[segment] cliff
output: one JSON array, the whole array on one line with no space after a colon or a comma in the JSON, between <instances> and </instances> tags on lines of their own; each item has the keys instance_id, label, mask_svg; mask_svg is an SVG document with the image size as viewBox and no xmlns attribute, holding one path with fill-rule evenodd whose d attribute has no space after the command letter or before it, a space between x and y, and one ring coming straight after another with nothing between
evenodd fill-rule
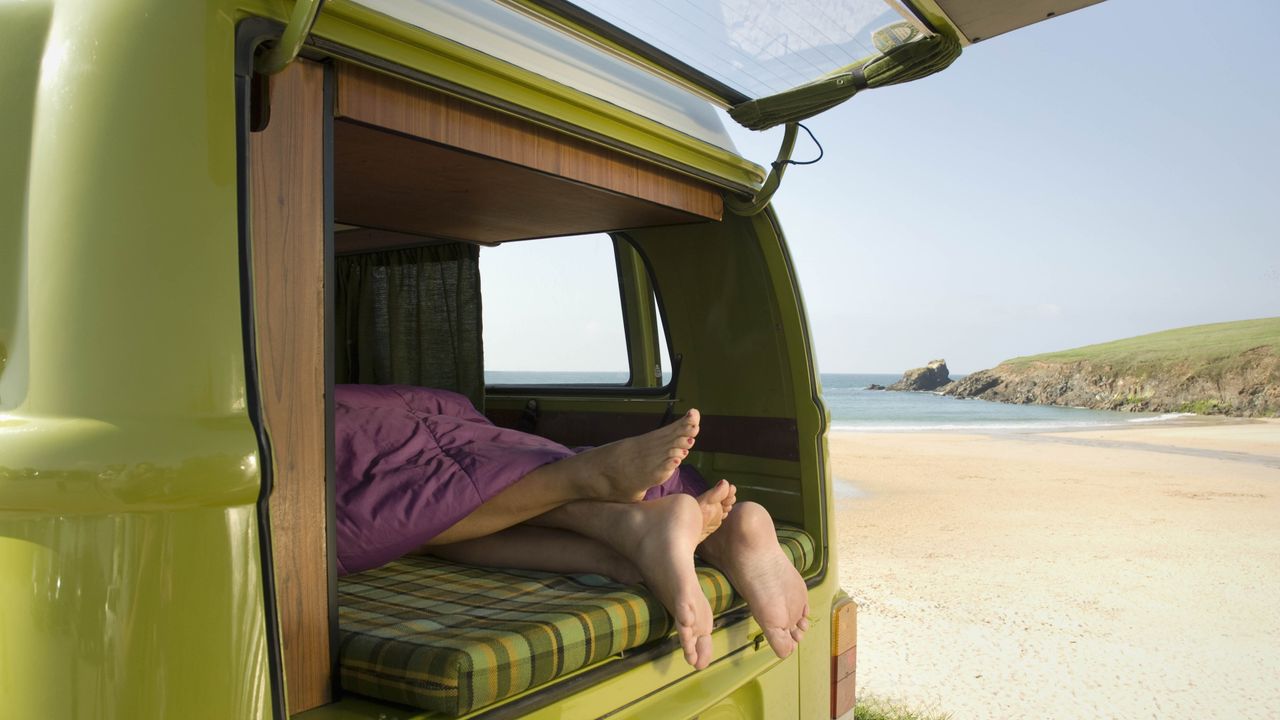
<instances>
[{"instance_id":1,"label":"cliff","mask_svg":"<svg viewBox=\"0 0 1280 720\"><path fill-rule=\"evenodd\" d=\"M1280 416L1280 317L1183 328L1060 352L1008 360L991 369L976 372L941 389L943 394L963 398L972 397L1009 403L1062 405L1115 410L1167 412L1186 412L1252 417Z\"/></svg>"}]
</instances>

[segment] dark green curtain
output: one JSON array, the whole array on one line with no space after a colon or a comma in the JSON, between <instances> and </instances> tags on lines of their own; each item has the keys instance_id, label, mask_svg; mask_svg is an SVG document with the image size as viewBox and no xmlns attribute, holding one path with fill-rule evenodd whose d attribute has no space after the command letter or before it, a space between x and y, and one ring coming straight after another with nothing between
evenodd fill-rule
<instances>
[{"instance_id":1,"label":"dark green curtain","mask_svg":"<svg viewBox=\"0 0 1280 720\"><path fill-rule=\"evenodd\" d=\"M336 381L340 383L380 384L405 384L452 390L468 396L478 409L483 409L483 373L482 320L477 245L456 243L337 257L336 264L336 316L335 323Z\"/></svg>"}]
</instances>

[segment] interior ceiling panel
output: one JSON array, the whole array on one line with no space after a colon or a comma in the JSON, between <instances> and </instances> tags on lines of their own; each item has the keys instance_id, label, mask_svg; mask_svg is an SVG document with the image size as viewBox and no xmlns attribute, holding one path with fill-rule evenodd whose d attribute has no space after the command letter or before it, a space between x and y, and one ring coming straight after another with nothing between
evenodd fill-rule
<instances>
[{"instance_id":1,"label":"interior ceiling panel","mask_svg":"<svg viewBox=\"0 0 1280 720\"><path fill-rule=\"evenodd\" d=\"M1103 0L934 0L938 6L961 31L970 42L976 42L1098 3Z\"/></svg>"},{"instance_id":2,"label":"interior ceiling panel","mask_svg":"<svg viewBox=\"0 0 1280 720\"><path fill-rule=\"evenodd\" d=\"M485 243L705 221L702 217L670 207L540 171L339 119L333 123L334 218L337 223L410 235Z\"/></svg>"}]
</instances>

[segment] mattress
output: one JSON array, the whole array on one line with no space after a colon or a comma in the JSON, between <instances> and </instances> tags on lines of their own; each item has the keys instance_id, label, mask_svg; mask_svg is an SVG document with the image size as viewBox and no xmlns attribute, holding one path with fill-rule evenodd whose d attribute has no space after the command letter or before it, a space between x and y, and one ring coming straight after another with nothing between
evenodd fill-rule
<instances>
[{"instance_id":1,"label":"mattress","mask_svg":"<svg viewBox=\"0 0 1280 720\"><path fill-rule=\"evenodd\" d=\"M665 638L675 630L671 617L643 585L623 586L598 575L571 575L474 567L422 556L408 556L379 568L338 579L340 680L344 691L454 716L463 715L640 646ZM698 566L699 582L717 616L740 603L724 575L709 566ZM814 542L802 529L779 527L779 542L803 575L815 561Z\"/></svg>"}]
</instances>

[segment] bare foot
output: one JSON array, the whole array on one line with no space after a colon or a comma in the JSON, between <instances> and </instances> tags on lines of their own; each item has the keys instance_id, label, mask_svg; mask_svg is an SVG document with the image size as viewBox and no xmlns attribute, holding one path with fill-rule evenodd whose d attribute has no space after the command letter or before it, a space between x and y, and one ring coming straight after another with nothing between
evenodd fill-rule
<instances>
[{"instance_id":1,"label":"bare foot","mask_svg":"<svg viewBox=\"0 0 1280 720\"><path fill-rule=\"evenodd\" d=\"M556 468L567 473L571 481L578 486L582 498L619 501L637 501L642 499L646 490L667 480L687 456L699 431L700 414L695 408L674 422L651 432L604 445L564 459L554 464Z\"/></svg>"},{"instance_id":2,"label":"bare foot","mask_svg":"<svg viewBox=\"0 0 1280 720\"><path fill-rule=\"evenodd\" d=\"M722 479L714 486L696 498L702 515L703 525L699 542L705 539L720 527L724 519L730 512L736 499L736 488L726 480Z\"/></svg>"},{"instance_id":3,"label":"bare foot","mask_svg":"<svg viewBox=\"0 0 1280 720\"><path fill-rule=\"evenodd\" d=\"M635 565L647 585L676 621L676 628L686 661L697 669L705 668L711 661L711 635L713 617L709 603L699 585L694 563L694 551L701 537L702 515L697 502L689 495L675 494L654 500L618 506L618 518L611 544Z\"/></svg>"},{"instance_id":4,"label":"bare foot","mask_svg":"<svg viewBox=\"0 0 1280 720\"><path fill-rule=\"evenodd\" d=\"M775 528L766 510L756 503L744 502L733 509L718 532L703 545L703 554L725 573L733 586L744 599L774 652L780 658L788 657L794 650L808 628L808 593L805 583L777 542Z\"/></svg>"}]
</instances>

